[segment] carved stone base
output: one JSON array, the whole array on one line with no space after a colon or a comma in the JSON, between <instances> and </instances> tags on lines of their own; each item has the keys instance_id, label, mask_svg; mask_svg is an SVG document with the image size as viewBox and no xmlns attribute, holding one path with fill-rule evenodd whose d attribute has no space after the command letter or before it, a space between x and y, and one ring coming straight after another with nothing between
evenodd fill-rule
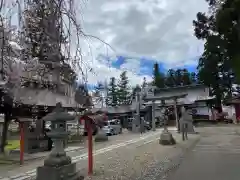
<instances>
[{"instance_id":1,"label":"carved stone base","mask_svg":"<svg viewBox=\"0 0 240 180\"><path fill-rule=\"evenodd\" d=\"M167 131L163 131L161 135L160 136L159 144L166 145L172 145L176 144L176 142L171 133Z\"/></svg>"},{"instance_id":2,"label":"carved stone base","mask_svg":"<svg viewBox=\"0 0 240 180\"><path fill-rule=\"evenodd\" d=\"M108 141L108 137L104 131L100 129L99 130L95 137L95 142L101 142Z\"/></svg>"},{"instance_id":3,"label":"carved stone base","mask_svg":"<svg viewBox=\"0 0 240 180\"><path fill-rule=\"evenodd\" d=\"M84 176L81 176L78 171L77 173L76 167L76 163L72 163L67 165L59 167L50 167L46 166L38 167L37 169L37 173L36 180L61 180L59 179L66 180L83 180L84 178Z\"/></svg>"}]
</instances>

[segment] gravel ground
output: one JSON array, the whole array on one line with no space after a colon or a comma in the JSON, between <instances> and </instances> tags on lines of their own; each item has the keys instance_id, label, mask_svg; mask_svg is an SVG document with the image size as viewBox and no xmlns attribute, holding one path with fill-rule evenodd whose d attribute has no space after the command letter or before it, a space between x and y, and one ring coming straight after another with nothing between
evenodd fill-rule
<instances>
[{"instance_id":1,"label":"gravel ground","mask_svg":"<svg viewBox=\"0 0 240 180\"><path fill-rule=\"evenodd\" d=\"M180 163L186 153L187 150L192 148L195 145L199 138L199 135L189 135L189 140L182 142L180 134L174 133L173 134L178 144L174 146L163 146L159 144L159 136L150 137L136 143L126 146L117 148L107 152L94 156L94 175L87 178L87 160L82 160L77 163L77 167L80 171L82 175L84 175L86 180L126 180L124 179L133 180L160 180L165 179L167 174L175 169ZM32 180L36 178L34 178L28 178Z\"/></svg>"},{"instance_id":2,"label":"gravel ground","mask_svg":"<svg viewBox=\"0 0 240 180\"><path fill-rule=\"evenodd\" d=\"M109 152L96 156L94 160L95 164L94 170L94 175L90 177L86 177L85 179L90 180L123 180L127 179L134 180L147 180L162 179L166 176L167 172L169 172L179 165L187 149L192 148L199 138L199 135L190 135L188 141L182 142L180 134L172 133L177 141L177 145L173 146L163 146L159 144L158 139L149 139L145 141L125 147L119 148L114 151ZM79 169L81 169L83 174L87 174L87 161L83 161L77 164Z\"/></svg>"},{"instance_id":3,"label":"gravel ground","mask_svg":"<svg viewBox=\"0 0 240 180\"><path fill-rule=\"evenodd\" d=\"M39 158L35 160L27 161L24 162L24 165L20 166L18 165L20 164L4 165L0 166L0 176L6 177L7 176L13 176L32 170L32 169L42 165L45 157L44 156L41 158ZM98 143L93 142L93 146L94 150L96 150L113 145L125 142L125 141L140 137L142 135L132 133L125 130L124 130L123 134L118 135L109 137L109 141ZM79 145L80 146L84 147L84 149L76 150L78 151L69 152L68 155L72 157L78 156L87 152L87 142L84 143ZM146 135L151 134L152 132L151 130L150 132L144 133L143 136Z\"/></svg>"}]
</instances>

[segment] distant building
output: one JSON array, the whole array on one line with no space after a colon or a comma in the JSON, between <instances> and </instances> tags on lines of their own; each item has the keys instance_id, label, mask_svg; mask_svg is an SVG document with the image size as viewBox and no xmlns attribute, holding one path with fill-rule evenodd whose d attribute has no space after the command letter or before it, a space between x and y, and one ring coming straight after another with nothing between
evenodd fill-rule
<instances>
[{"instance_id":1,"label":"distant building","mask_svg":"<svg viewBox=\"0 0 240 180\"><path fill-rule=\"evenodd\" d=\"M232 109L233 107L234 111L232 114L234 116L231 118L235 119L235 120L238 124L240 121L240 97L239 95L234 97L233 97L226 100L225 103L227 105Z\"/></svg>"},{"instance_id":2,"label":"distant building","mask_svg":"<svg viewBox=\"0 0 240 180\"><path fill-rule=\"evenodd\" d=\"M146 93L148 97L159 97L157 98L166 97L177 96L181 94L185 94L184 98L179 98L177 101L177 105L187 105L192 106L195 118L199 118L210 119L210 118L212 114L212 110L209 102L214 99L214 97L210 97L209 94L209 88L204 85L198 84L194 84L196 85L179 86L166 88L161 88L151 87L153 86L146 87L145 92ZM165 100L165 106L170 106L174 104L174 99L169 99L171 100ZM159 105L157 106L162 106L162 101L160 101L156 100L155 103ZM148 102L144 104L151 104L151 102ZM158 114L158 112L155 113Z\"/></svg>"}]
</instances>

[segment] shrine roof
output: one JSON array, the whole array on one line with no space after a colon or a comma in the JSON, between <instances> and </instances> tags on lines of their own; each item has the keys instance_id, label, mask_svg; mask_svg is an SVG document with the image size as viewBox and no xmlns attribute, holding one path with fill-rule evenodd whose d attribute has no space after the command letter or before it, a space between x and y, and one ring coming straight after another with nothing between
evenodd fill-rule
<instances>
[{"instance_id":1,"label":"shrine roof","mask_svg":"<svg viewBox=\"0 0 240 180\"><path fill-rule=\"evenodd\" d=\"M200 99L195 100L195 102L205 102L210 101L215 99L217 97L211 96L207 96L203 97L198 98Z\"/></svg>"},{"instance_id":2,"label":"shrine roof","mask_svg":"<svg viewBox=\"0 0 240 180\"><path fill-rule=\"evenodd\" d=\"M187 93L177 93L174 95L166 95L162 94L150 97L146 97L142 100L148 101L159 100L167 100L176 99L183 98L187 96Z\"/></svg>"},{"instance_id":3,"label":"shrine roof","mask_svg":"<svg viewBox=\"0 0 240 180\"><path fill-rule=\"evenodd\" d=\"M240 104L240 96L236 96L231 98L230 98L226 100L225 101L226 106L227 105L236 104Z\"/></svg>"},{"instance_id":4,"label":"shrine roof","mask_svg":"<svg viewBox=\"0 0 240 180\"><path fill-rule=\"evenodd\" d=\"M178 90L189 89L195 89L207 87L205 85L201 84L194 84L192 85L188 85L178 86L172 87L160 88L156 88L154 91L155 93L159 93L165 91L170 91L174 90L174 91Z\"/></svg>"},{"instance_id":5,"label":"shrine roof","mask_svg":"<svg viewBox=\"0 0 240 180\"><path fill-rule=\"evenodd\" d=\"M121 106L111 107L95 108L96 109L100 110L98 111L103 111L110 114L119 114L129 112L133 111L132 110L131 105L123 105Z\"/></svg>"},{"instance_id":6,"label":"shrine roof","mask_svg":"<svg viewBox=\"0 0 240 180\"><path fill-rule=\"evenodd\" d=\"M127 105L123 105L112 107L95 108L93 108L95 112L96 111L100 111L110 114L122 114L131 112L135 111L137 106L136 107L136 102L131 103L133 104ZM141 106L141 111L146 109L146 106Z\"/></svg>"}]
</instances>

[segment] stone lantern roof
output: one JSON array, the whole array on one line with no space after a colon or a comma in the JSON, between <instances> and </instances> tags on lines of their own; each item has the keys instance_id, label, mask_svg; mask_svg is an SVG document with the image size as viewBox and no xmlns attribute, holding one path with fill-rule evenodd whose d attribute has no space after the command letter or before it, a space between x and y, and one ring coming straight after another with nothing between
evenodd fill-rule
<instances>
[{"instance_id":1,"label":"stone lantern roof","mask_svg":"<svg viewBox=\"0 0 240 180\"><path fill-rule=\"evenodd\" d=\"M44 117L43 116L42 120L47 121L53 122L54 121L70 121L75 119L75 116L73 115L71 115L65 111L64 110L62 107L61 103L57 103L56 106L57 107L53 110L54 111L48 114Z\"/></svg>"}]
</instances>

